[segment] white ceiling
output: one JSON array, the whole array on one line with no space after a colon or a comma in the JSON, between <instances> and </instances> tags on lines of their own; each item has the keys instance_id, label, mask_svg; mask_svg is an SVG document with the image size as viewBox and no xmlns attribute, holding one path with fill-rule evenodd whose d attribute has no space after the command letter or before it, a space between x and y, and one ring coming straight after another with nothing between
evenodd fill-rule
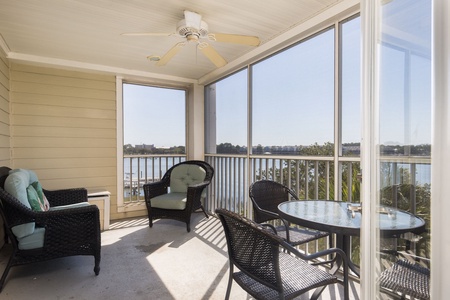
<instances>
[{"instance_id":1,"label":"white ceiling","mask_svg":"<svg viewBox=\"0 0 450 300\"><path fill-rule=\"evenodd\" d=\"M188 44L165 66L159 67L145 58L150 55L162 55L178 42L183 41L182 38L171 36L124 36L120 33L133 32L155 32L168 33L175 32L177 22L183 18L183 10L189 10L202 14L202 19L208 23L210 32L259 36L262 47L275 38L343 0L228 0L224 1L212 0L71 0L22 0L18 1L0 0L0 43L11 59L18 58L39 61L61 61L89 65L102 66L131 73L152 73L196 80L215 70L215 66L197 50L195 44ZM230 63L257 50L253 47L215 42L211 42L214 48Z\"/></svg>"}]
</instances>

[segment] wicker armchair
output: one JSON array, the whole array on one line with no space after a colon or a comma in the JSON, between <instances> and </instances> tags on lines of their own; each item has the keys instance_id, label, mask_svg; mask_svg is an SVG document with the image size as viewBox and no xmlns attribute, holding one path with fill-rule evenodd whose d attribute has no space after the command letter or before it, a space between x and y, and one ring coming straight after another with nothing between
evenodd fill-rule
<instances>
[{"instance_id":1,"label":"wicker armchair","mask_svg":"<svg viewBox=\"0 0 450 300\"><path fill-rule=\"evenodd\" d=\"M216 213L219 217L223 226L227 242L230 268L228 286L225 299L229 299L233 278L248 294L257 299L292 299L310 290L316 289L310 299L317 299L325 287L331 284L340 283L344 284L344 299L348 299L349 295L348 280L348 260L343 251L336 248L329 249L310 255L304 255L270 230L244 217L224 209L217 209ZM335 261L334 267L328 272L307 262L317 258L330 255L334 253ZM339 280L335 274L343 263L343 281ZM234 272L234 265L238 268L238 272Z\"/></svg>"},{"instance_id":2,"label":"wicker armchair","mask_svg":"<svg viewBox=\"0 0 450 300\"><path fill-rule=\"evenodd\" d=\"M268 180L260 180L252 184L249 189L250 198L253 205L253 219L255 222L269 226L282 238L292 245L295 246L315 240L323 237L330 236L330 234L326 232L304 229L290 226L288 222L280 217L277 212L278 205L283 202L288 201L292 198L298 201L298 198L292 190L285 186L277 182ZM279 220L284 224L276 227L266 223L264 223L273 220Z\"/></svg>"},{"instance_id":3,"label":"wicker armchair","mask_svg":"<svg viewBox=\"0 0 450 300\"><path fill-rule=\"evenodd\" d=\"M403 300L406 296L423 300L427 300L430 299L430 270L417 263L413 263L405 259L398 259L391 267L384 270L381 274L379 280L380 286L391 291L401 294Z\"/></svg>"},{"instance_id":4,"label":"wicker armchair","mask_svg":"<svg viewBox=\"0 0 450 300\"><path fill-rule=\"evenodd\" d=\"M214 174L214 169L207 163L203 161L192 160L179 163L170 168L159 182L148 183L143 186L145 197L145 201L148 212L149 226L153 227L153 220L158 219L165 218L177 220L186 223L187 231L190 232L191 213L201 208L207 219L208 217L201 200L206 196L206 192L205 188L210 184Z\"/></svg>"},{"instance_id":5,"label":"wicker armchair","mask_svg":"<svg viewBox=\"0 0 450 300\"><path fill-rule=\"evenodd\" d=\"M93 255L95 260L94 272L98 276L100 269L100 256L101 246L99 212L97 206L88 204L77 207L79 202L87 202L87 189L70 189L51 191L43 190L52 208L64 205L75 204L73 208L59 209L44 211L34 211L23 204L13 196L4 190L4 185L10 169L6 167L0 167L0 214L3 219L7 238L12 245L12 253L0 281L0 292L1 292L10 269L14 266L43 261L62 257L80 255ZM34 223L35 232L40 232L44 246L37 248L24 249L14 232L15 227L30 223Z\"/></svg>"}]
</instances>

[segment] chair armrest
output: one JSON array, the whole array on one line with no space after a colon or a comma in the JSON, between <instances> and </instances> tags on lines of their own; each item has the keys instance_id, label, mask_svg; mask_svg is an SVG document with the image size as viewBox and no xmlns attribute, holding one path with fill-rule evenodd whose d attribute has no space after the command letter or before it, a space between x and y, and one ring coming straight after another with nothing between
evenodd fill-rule
<instances>
[{"instance_id":1,"label":"chair armrest","mask_svg":"<svg viewBox=\"0 0 450 300\"><path fill-rule=\"evenodd\" d=\"M100 216L98 207L94 205L87 206L35 213L37 227L45 227L44 247L48 245L64 244L71 245L72 243L87 242L92 241L96 239L100 239Z\"/></svg>"},{"instance_id":2,"label":"chair armrest","mask_svg":"<svg viewBox=\"0 0 450 300\"><path fill-rule=\"evenodd\" d=\"M307 255L302 253L297 249L286 242L282 240L281 246L293 254L302 259L306 261L310 261L321 257L328 256L331 254L335 254L333 261L337 261L337 262L331 271L332 274L336 273L341 265L343 267L344 279L347 278L348 280L348 272L349 260L347 256L342 249L336 248L331 248L317 252Z\"/></svg>"},{"instance_id":3,"label":"chair armrest","mask_svg":"<svg viewBox=\"0 0 450 300\"><path fill-rule=\"evenodd\" d=\"M204 188L210 184L210 181L203 181L203 182L195 184L192 184L188 186L188 189L198 189L203 190L203 188Z\"/></svg>"},{"instance_id":4,"label":"chair armrest","mask_svg":"<svg viewBox=\"0 0 450 300\"><path fill-rule=\"evenodd\" d=\"M271 217L271 218L281 220L284 226L285 226L286 238L289 242L290 241L289 224L290 223L286 220L282 218L276 213L263 209L258 206L259 212L260 214L264 214ZM273 227L275 231L276 233L275 227Z\"/></svg>"},{"instance_id":5,"label":"chair armrest","mask_svg":"<svg viewBox=\"0 0 450 300\"><path fill-rule=\"evenodd\" d=\"M201 199L202 194L205 187L206 187L211 183L208 181L203 181L203 182L196 184L189 185L187 189L186 207L187 211L191 211L199 208L202 206Z\"/></svg>"},{"instance_id":6,"label":"chair armrest","mask_svg":"<svg viewBox=\"0 0 450 300\"><path fill-rule=\"evenodd\" d=\"M277 230L276 230L275 226L272 225L267 223L264 223L259 225L261 226L268 230L270 229L274 234L277 234Z\"/></svg>"},{"instance_id":7,"label":"chair armrest","mask_svg":"<svg viewBox=\"0 0 450 300\"><path fill-rule=\"evenodd\" d=\"M281 218L278 214L271 211L266 210L261 208L262 207L257 206L259 211L259 213L261 213L270 217L276 219L282 220L285 226L287 226L285 220Z\"/></svg>"},{"instance_id":8,"label":"chair armrest","mask_svg":"<svg viewBox=\"0 0 450 300\"><path fill-rule=\"evenodd\" d=\"M343 265L344 263L344 267L348 267L349 260L346 254L341 249L337 248L328 248L330 249L323 250L312 254L306 255L300 252L299 253L302 257L302 259L307 260L312 260L316 259L320 257L327 256L331 254L337 254L342 260Z\"/></svg>"},{"instance_id":9,"label":"chair armrest","mask_svg":"<svg viewBox=\"0 0 450 300\"><path fill-rule=\"evenodd\" d=\"M73 204L83 202L88 202L87 190L84 188L73 188L71 189L54 190L52 191L44 189L44 193L47 198L49 202L51 207L53 206L57 206Z\"/></svg>"},{"instance_id":10,"label":"chair armrest","mask_svg":"<svg viewBox=\"0 0 450 300\"><path fill-rule=\"evenodd\" d=\"M77 207L71 207L64 209L58 209L46 211L36 212L33 213L35 217L35 221L37 226L45 226L54 219L62 218L66 218L72 215L76 215L78 216L85 214L87 215L92 214L99 213L99 210L97 206L92 204L93 205L89 205Z\"/></svg>"},{"instance_id":11,"label":"chair armrest","mask_svg":"<svg viewBox=\"0 0 450 300\"><path fill-rule=\"evenodd\" d=\"M5 191L4 189L0 188L0 206L2 206L0 210L1 214L6 221L7 227L11 229L12 227L23 224L29 223L35 221L35 212L31 210L10 194Z\"/></svg>"},{"instance_id":12,"label":"chair armrest","mask_svg":"<svg viewBox=\"0 0 450 300\"><path fill-rule=\"evenodd\" d=\"M13 207L3 208L8 211L4 213L8 215L8 217L4 216L7 218L8 222L7 221L7 226L11 229L16 226L32 222L35 222L35 212L21 204L24 207Z\"/></svg>"},{"instance_id":13,"label":"chair armrest","mask_svg":"<svg viewBox=\"0 0 450 300\"><path fill-rule=\"evenodd\" d=\"M150 198L151 198L165 194L167 194L168 190L168 183L164 181L159 181L157 182L147 183L143 185L144 192L145 194L146 200L150 200Z\"/></svg>"},{"instance_id":14,"label":"chair armrest","mask_svg":"<svg viewBox=\"0 0 450 300\"><path fill-rule=\"evenodd\" d=\"M339 271L342 265L343 277L343 281L342 283L344 287L344 299L348 299L349 291L348 281L349 279L349 260L346 254L341 249L337 248L331 248L318 252L309 255L305 255L289 244L283 241L282 240L281 246L285 248L292 254L293 254L301 259L306 261L310 261L321 257L328 256L332 254L335 254L332 261L337 263L333 263L333 267L328 272L333 275Z\"/></svg>"}]
</instances>

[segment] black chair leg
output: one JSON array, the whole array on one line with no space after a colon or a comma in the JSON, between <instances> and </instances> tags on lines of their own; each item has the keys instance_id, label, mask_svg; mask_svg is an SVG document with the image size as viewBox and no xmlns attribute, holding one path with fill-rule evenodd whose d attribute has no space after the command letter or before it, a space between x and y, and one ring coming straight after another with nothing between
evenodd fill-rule
<instances>
[{"instance_id":1,"label":"black chair leg","mask_svg":"<svg viewBox=\"0 0 450 300\"><path fill-rule=\"evenodd\" d=\"M14 256L11 256L6 267L0 280L0 292L1 292L4 286L4 284L10 269L12 265L13 257Z\"/></svg>"},{"instance_id":2,"label":"black chair leg","mask_svg":"<svg viewBox=\"0 0 450 300\"><path fill-rule=\"evenodd\" d=\"M232 278L233 272L233 265L231 265L229 271L229 277L227 289L226 294L225 300L229 300L231 289L231 288L233 281L233 276Z\"/></svg>"},{"instance_id":3,"label":"black chair leg","mask_svg":"<svg viewBox=\"0 0 450 300\"><path fill-rule=\"evenodd\" d=\"M209 219L209 216L206 212L202 204L201 208L207 219L208 217Z\"/></svg>"},{"instance_id":4,"label":"black chair leg","mask_svg":"<svg viewBox=\"0 0 450 300\"><path fill-rule=\"evenodd\" d=\"M99 275L100 269L100 256L95 256L95 261L94 272L96 276Z\"/></svg>"}]
</instances>

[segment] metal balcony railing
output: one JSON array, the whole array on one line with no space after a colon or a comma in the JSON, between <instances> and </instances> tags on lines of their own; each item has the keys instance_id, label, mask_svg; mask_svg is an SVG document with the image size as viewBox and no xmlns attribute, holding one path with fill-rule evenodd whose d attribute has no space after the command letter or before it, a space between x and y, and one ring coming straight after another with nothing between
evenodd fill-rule
<instances>
[{"instance_id":1,"label":"metal balcony railing","mask_svg":"<svg viewBox=\"0 0 450 300\"><path fill-rule=\"evenodd\" d=\"M144 199L143 186L145 183L159 181L169 168L176 164L186 160L186 155L124 155L123 159L124 171L123 177L124 179L123 185L124 195L124 203L129 203L135 201L143 201Z\"/></svg>"},{"instance_id":2,"label":"metal balcony railing","mask_svg":"<svg viewBox=\"0 0 450 300\"><path fill-rule=\"evenodd\" d=\"M300 199L321 199L354 202L360 202L360 195L361 179L359 174L360 166L359 157L340 157L335 167L335 157L255 155L235 155L207 154L205 160L213 166L215 173L212 183L208 188L208 197L204 205L206 210L212 213L218 208L225 208L251 218L253 213L248 194L250 184L261 179L268 179L282 183L295 191ZM429 229L430 215L431 159L422 157L393 157L387 156L381 158L381 180L380 201L384 204L400 208L420 216L426 220ZM186 160L186 155L125 155L124 160L124 203L144 200L142 185L148 182L158 181L172 165ZM417 255L429 259L430 251L430 243L429 232L405 241L396 240L390 244L397 249L407 249ZM351 259L355 262L359 262L359 238L355 237L352 242L353 254ZM326 246L326 241L307 245L309 251L315 251Z\"/></svg>"},{"instance_id":3,"label":"metal balcony railing","mask_svg":"<svg viewBox=\"0 0 450 300\"><path fill-rule=\"evenodd\" d=\"M205 160L214 167L215 171L214 183L209 188L208 210L212 211L220 207L238 212L248 217L252 217L252 211L248 199L248 189L250 184L258 180L265 179L272 180L282 183L295 191L300 199L323 199L332 200L337 199L352 202L359 202L359 191L360 183L358 175L359 165L359 158L339 162L338 170L341 174L337 182L334 178L335 169L332 157L314 157L270 156L222 155L207 155ZM334 196L336 183L339 188L339 197ZM347 190L347 186L352 187Z\"/></svg>"},{"instance_id":4,"label":"metal balcony railing","mask_svg":"<svg viewBox=\"0 0 450 300\"><path fill-rule=\"evenodd\" d=\"M300 199L320 199L353 202L360 202L360 190L361 186L360 169L360 162L358 157L342 157L335 166L334 157L307 157L263 155L226 155L208 154L205 159L215 168L215 177L208 190L208 200L205 204L207 210L211 212L220 207L237 212L252 219L252 208L248 195L248 189L251 183L261 179L268 179L282 183L295 191ZM380 202L384 204L399 208L420 216L425 219L428 229L430 222L430 186L431 175L430 170L431 162L429 158L419 157L391 157L387 156L380 159L381 179ZM418 237L396 239L388 241L382 241L383 245L399 251L408 251L415 255L425 258L430 258L430 236L429 231ZM359 263L359 237L352 237L352 261ZM327 245L325 240L306 246L305 250L309 252L320 250Z\"/></svg>"}]
</instances>

